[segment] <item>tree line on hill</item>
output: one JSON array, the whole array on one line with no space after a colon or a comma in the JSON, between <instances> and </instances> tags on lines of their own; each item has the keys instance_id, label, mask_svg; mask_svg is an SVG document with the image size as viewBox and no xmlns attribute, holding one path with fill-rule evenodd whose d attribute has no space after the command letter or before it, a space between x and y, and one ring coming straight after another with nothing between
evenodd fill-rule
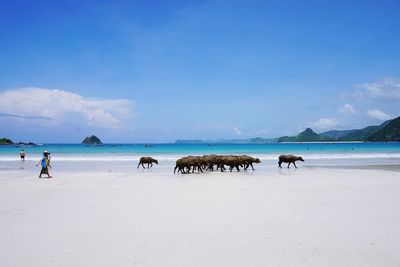
<instances>
[{"instance_id":1,"label":"tree line on hill","mask_svg":"<svg viewBox=\"0 0 400 267\"><path fill-rule=\"evenodd\" d=\"M319 134L308 128L296 136L286 136L278 138L277 142L302 142L325 141L354 141L377 142L400 141L400 117L390 120L386 121L380 125L374 126L369 126L361 129L347 130L333 130L325 132Z\"/></svg>"},{"instance_id":2,"label":"tree line on hill","mask_svg":"<svg viewBox=\"0 0 400 267\"><path fill-rule=\"evenodd\" d=\"M37 144L30 142L26 143L24 142L20 142L14 143L11 139L5 138L0 138L0 145L12 145L23 146L21 145L28 146L34 146Z\"/></svg>"},{"instance_id":3,"label":"tree line on hill","mask_svg":"<svg viewBox=\"0 0 400 267\"><path fill-rule=\"evenodd\" d=\"M272 143L279 142L277 143L286 142L319 142L342 141L353 141L376 142L381 142L400 141L400 116L394 119L390 120L376 126L369 126L361 129L345 130L333 130L320 133L319 134L309 128L295 136L284 136L277 138L261 138L261 137L245 139L215 140L209 140L205 141L199 140L178 140L174 143L186 144L184 143L200 143L198 144L206 143L210 144L215 143Z\"/></svg>"}]
</instances>

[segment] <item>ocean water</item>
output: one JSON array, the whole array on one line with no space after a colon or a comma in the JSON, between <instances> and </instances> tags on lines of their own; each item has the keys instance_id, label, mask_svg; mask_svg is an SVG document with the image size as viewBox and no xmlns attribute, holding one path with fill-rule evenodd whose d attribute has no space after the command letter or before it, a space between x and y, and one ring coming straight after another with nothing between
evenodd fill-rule
<instances>
[{"instance_id":1,"label":"ocean water","mask_svg":"<svg viewBox=\"0 0 400 267\"><path fill-rule=\"evenodd\" d=\"M26 161L22 167L27 168L34 168L34 163L40 159L44 149L50 152L53 167L70 170L93 169L129 169L136 168L140 156L151 156L157 159L163 168L173 168L175 160L180 157L188 155L218 154L225 155L241 155L245 154L260 158L262 166L276 166L279 154L291 154L300 155L306 160L297 165L315 166L382 165L400 165L400 143L396 142L390 143L347 143L282 143L260 144L217 144L213 145L203 144L155 144L148 146L141 144L108 144L97 146L92 146L77 144L46 144L30 147L24 147L26 154ZM14 169L20 167L19 152L21 148L13 146L0 146L0 170Z\"/></svg>"}]
</instances>

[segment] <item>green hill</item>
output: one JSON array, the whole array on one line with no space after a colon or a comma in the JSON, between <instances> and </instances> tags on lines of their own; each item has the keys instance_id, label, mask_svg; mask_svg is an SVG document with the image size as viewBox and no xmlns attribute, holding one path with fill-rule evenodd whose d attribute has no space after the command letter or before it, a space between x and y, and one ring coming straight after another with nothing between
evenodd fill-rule
<instances>
[{"instance_id":1,"label":"green hill","mask_svg":"<svg viewBox=\"0 0 400 267\"><path fill-rule=\"evenodd\" d=\"M0 145L9 145L13 144L12 140L5 138L0 138Z\"/></svg>"},{"instance_id":2,"label":"green hill","mask_svg":"<svg viewBox=\"0 0 400 267\"><path fill-rule=\"evenodd\" d=\"M278 141L279 142L309 142L328 141L332 141L332 138L323 136L318 134L311 129L312 128L307 128L307 129L296 136L284 136L279 138Z\"/></svg>"},{"instance_id":3,"label":"green hill","mask_svg":"<svg viewBox=\"0 0 400 267\"><path fill-rule=\"evenodd\" d=\"M346 135L342 136L339 140L346 141L364 141L368 140L369 137L385 127L390 121L390 120L385 122L380 125L376 126L369 126L362 129L356 130Z\"/></svg>"},{"instance_id":4,"label":"green hill","mask_svg":"<svg viewBox=\"0 0 400 267\"><path fill-rule=\"evenodd\" d=\"M392 120L386 121L380 125L376 126L369 126L362 129L352 130L333 130L325 132L318 134L309 128L302 132L296 136L284 136L279 138L277 142L307 142L330 141L370 141L374 142L385 141L400 141L400 117Z\"/></svg>"},{"instance_id":5,"label":"green hill","mask_svg":"<svg viewBox=\"0 0 400 267\"><path fill-rule=\"evenodd\" d=\"M244 139L231 139L205 140L178 140L174 143L210 144L221 143L259 143L292 142L313 142L346 141L400 141L400 116L398 118L386 121L380 125L374 126L369 126L361 129L343 130L331 130L319 134L315 132L310 128L307 128L306 130L295 136L285 136L278 138L263 138L259 137Z\"/></svg>"},{"instance_id":6,"label":"green hill","mask_svg":"<svg viewBox=\"0 0 400 267\"><path fill-rule=\"evenodd\" d=\"M379 126L371 126L358 130L355 131L340 138L339 139L339 140L346 141L363 141L367 139L370 135L376 132L380 129Z\"/></svg>"},{"instance_id":7,"label":"green hill","mask_svg":"<svg viewBox=\"0 0 400 267\"><path fill-rule=\"evenodd\" d=\"M320 133L320 135L325 137L335 139L339 139L354 132L359 131L357 130L332 130L328 131Z\"/></svg>"},{"instance_id":8,"label":"green hill","mask_svg":"<svg viewBox=\"0 0 400 267\"><path fill-rule=\"evenodd\" d=\"M398 118L392 120L387 123L385 123L384 127L380 129L368 137L368 141L378 142L381 141L400 141L400 117L396 117Z\"/></svg>"}]
</instances>

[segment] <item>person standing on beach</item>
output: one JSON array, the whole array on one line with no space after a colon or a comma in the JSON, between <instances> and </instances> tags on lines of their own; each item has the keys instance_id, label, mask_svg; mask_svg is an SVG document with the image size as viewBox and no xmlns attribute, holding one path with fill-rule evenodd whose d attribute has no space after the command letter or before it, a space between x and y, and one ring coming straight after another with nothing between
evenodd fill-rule
<instances>
[{"instance_id":1,"label":"person standing on beach","mask_svg":"<svg viewBox=\"0 0 400 267\"><path fill-rule=\"evenodd\" d=\"M24 169L25 156L25 152L22 148L20 152L21 164L20 169Z\"/></svg>"},{"instance_id":2,"label":"person standing on beach","mask_svg":"<svg viewBox=\"0 0 400 267\"><path fill-rule=\"evenodd\" d=\"M46 150L45 152L44 150L42 159L37 163L36 164L37 167L40 163L41 165L41 171L39 175L39 178L42 178L42 174L47 174L48 178L52 178L49 173L49 166L51 169L51 165L49 163L49 159L48 154L49 154Z\"/></svg>"},{"instance_id":3,"label":"person standing on beach","mask_svg":"<svg viewBox=\"0 0 400 267\"><path fill-rule=\"evenodd\" d=\"M21 149L20 153L21 163L25 161L25 153L24 149Z\"/></svg>"}]
</instances>

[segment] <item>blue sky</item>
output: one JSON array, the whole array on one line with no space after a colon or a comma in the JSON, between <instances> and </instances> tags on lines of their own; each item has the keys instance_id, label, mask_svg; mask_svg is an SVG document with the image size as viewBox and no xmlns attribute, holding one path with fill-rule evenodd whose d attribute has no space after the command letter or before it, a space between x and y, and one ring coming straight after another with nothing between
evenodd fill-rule
<instances>
[{"instance_id":1,"label":"blue sky","mask_svg":"<svg viewBox=\"0 0 400 267\"><path fill-rule=\"evenodd\" d=\"M16 141L57 142L80 142L86 135L95 134L107 142L168 142L180 138L194 139L268 137L295 134L309 126L319 132L331 129L347 129L379 124L385 120L400 115L400 2L396 1L55 1L0 1L0 123L4 126L0 134Z\"/></svg>"}]
</instances>

